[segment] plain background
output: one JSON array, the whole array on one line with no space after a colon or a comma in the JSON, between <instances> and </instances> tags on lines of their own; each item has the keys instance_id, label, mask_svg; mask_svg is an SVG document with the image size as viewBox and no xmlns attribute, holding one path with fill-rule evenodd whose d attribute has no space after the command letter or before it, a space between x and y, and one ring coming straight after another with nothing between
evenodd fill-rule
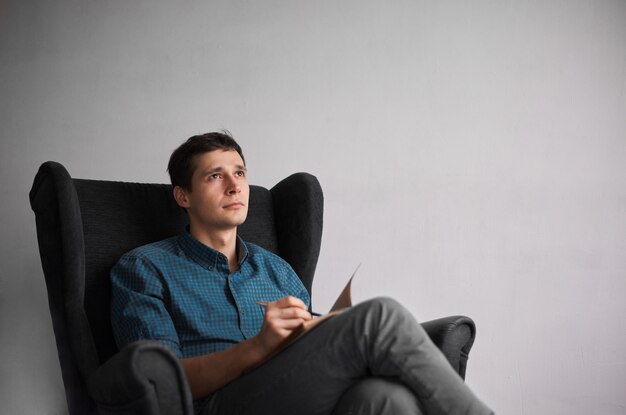
<instances>
[{"instance_id":1,"label":"plain background","mask_svg":"<svg viewBox=\"0 0 626 415\"><path fill-rule=\"evenodd\" d=\"M296 170L316 174L325 190L325 224L323 245L313 292L314 307L325 312L357 264L363 262L355 286L355 301L383 294L399 299L422 321L457 313L473 317L478 325L478 337L470 357L467 380L471 387L500 414L626 414L626 37L626 1L354 1L243 1L1 0L0 5L0 230L0 412L4 414L66 414L66 406L37 247L33 215L27 195L39 164L49 159L63 163L74 177L146 182L167 182L165 168L170 152L190 135L225 128L239 140L248 159L252 183L270 186Z\"/></svg>"}]
</instances>

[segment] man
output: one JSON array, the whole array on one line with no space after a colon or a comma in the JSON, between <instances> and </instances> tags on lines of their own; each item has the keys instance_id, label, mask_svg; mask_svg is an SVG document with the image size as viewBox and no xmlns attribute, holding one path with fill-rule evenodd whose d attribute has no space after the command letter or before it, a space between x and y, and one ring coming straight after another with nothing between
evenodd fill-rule
<instances>
[{"instance_id":1,"label":"man","mask_svg":"<svg viewBox=\"0 0 626 415\"><path fill-rule=\"evenodd\" d=\"M139 339L155 339L170 347L181 360L188 379L197 414L296 414L366 413L487 414L492 412L472 394L407 310L391 299L374 299L350 308L322 324L271 359L258 367L290 333L312 317L307 310L310 302L309 294L288 264L276 255L237 237L237 227L246 220L249 194L246 165L240 146L226 133L211 133L192 137L173 152L168 167L176 202L189 213L189 229L181 235L138 248L124 255L111 272L113 329L119 348ZM258 305L258 301L269 301L265 308Z\"/></svg>"}]
</instances>

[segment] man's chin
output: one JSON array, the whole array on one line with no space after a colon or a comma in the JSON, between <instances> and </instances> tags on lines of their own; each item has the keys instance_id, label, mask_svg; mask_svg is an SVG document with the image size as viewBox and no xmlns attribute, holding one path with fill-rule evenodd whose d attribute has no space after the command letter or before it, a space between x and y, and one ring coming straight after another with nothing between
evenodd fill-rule
<instances>
[{"instance_id":1,"label":"man's chin","mask_svg":"<svg viewBox=\"0 0 626 415\"><path fill-rule=\"evenodd\" d=\"M233 222L234 226L239 226L243 224L246 221L247 217L247 212L246 210L245 214L241 215L241 217L236 218Z\"/></svg>"}]
</instances>

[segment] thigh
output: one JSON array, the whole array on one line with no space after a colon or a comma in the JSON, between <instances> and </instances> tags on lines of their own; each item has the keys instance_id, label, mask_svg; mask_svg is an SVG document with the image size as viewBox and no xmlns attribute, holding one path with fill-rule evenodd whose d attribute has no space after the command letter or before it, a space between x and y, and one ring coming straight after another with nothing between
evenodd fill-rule
<instances>
[{"instance_id":1,"label":"thigh","mask_svg":"<svg viewBox=\"0 0 626 415\"><path fill-rule=\"evenodd\" d=\"M333 411L332 415L419 415L424 413L420 411L418 401L415 395L403 384L395 379L376 377L369 377L358 382L351 387L344 393Z\"/></svg>"}]
</instances>

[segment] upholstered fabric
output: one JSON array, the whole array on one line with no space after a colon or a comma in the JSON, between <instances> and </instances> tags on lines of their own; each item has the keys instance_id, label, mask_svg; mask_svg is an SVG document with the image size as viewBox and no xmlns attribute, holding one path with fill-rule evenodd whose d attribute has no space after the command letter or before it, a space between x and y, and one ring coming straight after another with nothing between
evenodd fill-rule
<instances>
[{"instance_id":1,"label":"upholstered fabric","mask_svg":"<svg viewBox=\"0 0 626 415\"><path fill-rule=\"evenodd\" d=\"M468 317L464 316L450 316L422 323L422 325L435 345L439 347L454 369L459 373L462 378L465 378L467 362L476 334L476 329L474 321Z\"/></svg>"},{"instance_id":2,"label":"upholstered fabric","mask_svg":"<svg viewBox=\"0 0 626 415\"><path fill-rule=\"evenodd\" d=\"M111 412L117 414L186 414L191 413L192 409L191 397L188 391L184 372L177 357L166 347L158 342L148 341L139 341L125 348L104 364L90 377L87 383L89 394L99 407L101 414Z\"/></svg>"},{"instance_id":3,"label":"upholstered fabric","mask_svg":"<svg viewBox=\"0 0 626 415\"><path fill-rule=\"evenodd\" d=\"M285 178L270 190L274 204L274 218L280 218L276 225L278 252L292 267L302 280L304 285L312 297L312 283L321 245L323 216L323 197L322 190L316 178L309 174L302 173ZM253 222L246 221L242 227L242 235L247 241L256 242L246 233Z\"/></svg>"},{"instance_id":4,"label":"upholstered fabric","mask_svg":"<svg viewBox=\"0 0 626 415\"><path fill-rule=\"evenodd\" d=\"M134 183L73 179L61 164L54 162L43 163L35 179L30 194L31 205L36 215L37 231L41 258L48 289L49 302L70 413L85 414L94 412L94 405L85 388L86 380L90 379L92 390L98 390L98 374L94 374L98 368L118 352L113 338L109 314L110 296L109 271L122 254L138 246L179 234L187 223L186 213L173 201L170 185ZM248 221L239 229L239 234L245 239L280 255L289 262L310 292L321 241L323 198L317 178L300 172L284 180L272 191L259 186L251 186ZM289 211L289 220L282 224L285 210ZM276 209L275 198L286 206ZM101 381L107 385L106 376ZM312 223L301 224L302 220Z\"/></svg>"}]
</instances>

